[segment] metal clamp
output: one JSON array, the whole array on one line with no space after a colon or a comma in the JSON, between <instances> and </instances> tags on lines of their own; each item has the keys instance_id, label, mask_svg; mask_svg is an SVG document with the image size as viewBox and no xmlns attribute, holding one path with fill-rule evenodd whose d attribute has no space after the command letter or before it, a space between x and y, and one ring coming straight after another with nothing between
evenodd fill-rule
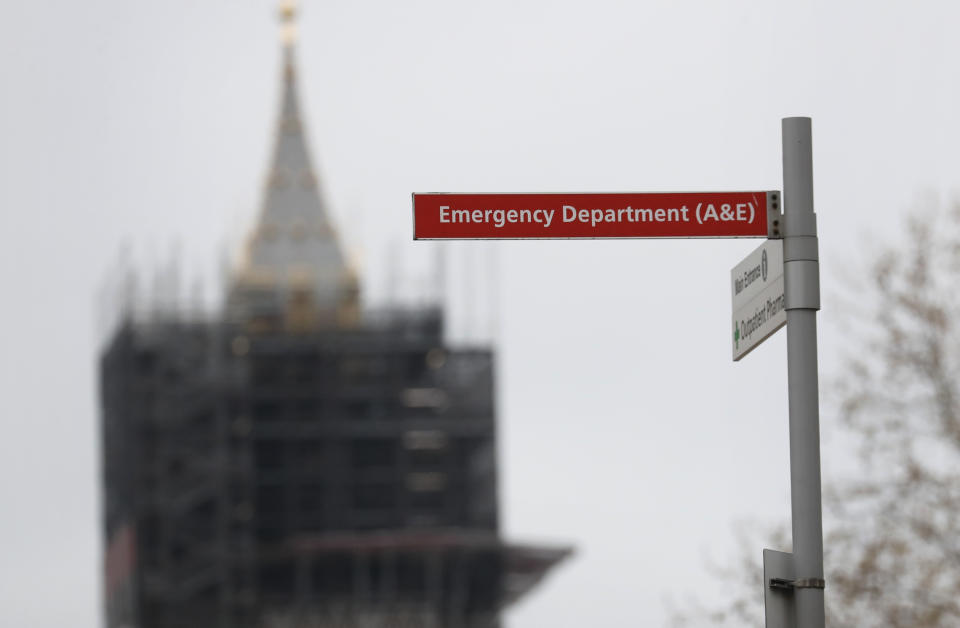
<instances>
[{"instance_id":1,"label":"metal clamp","mask_svg":"<svg viewBox=\"0 0 960 628\"><path fill-rule=\"evenodd\" d=\"M770 589L783 589L787 590L800 589L825 589L825 580L821 578L810 578L793 580L782 578L771 578L769 582Z\"/></svg>"}]
</instances>

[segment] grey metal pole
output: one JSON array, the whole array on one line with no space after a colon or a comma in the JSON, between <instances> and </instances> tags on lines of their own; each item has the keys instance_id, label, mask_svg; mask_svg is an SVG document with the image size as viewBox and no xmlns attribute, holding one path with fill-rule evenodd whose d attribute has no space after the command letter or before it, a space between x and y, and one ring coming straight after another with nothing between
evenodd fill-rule
<instances>
[{"instance_id":1,"label":"grey metal pole","mask_svg":"<svg viewBox=\"0 0 960 628\"><path fill-rule=\"evenodd\" d=\"M816 314L820 307L818 247L813 198L811 121L804 116L782 119L784 198L784 275L787 322L789 419L793 555L795 579L794 590L798 628L821 628L825 626L822 517L820 461L818 373Z\"/></svg>"}]
</instances>

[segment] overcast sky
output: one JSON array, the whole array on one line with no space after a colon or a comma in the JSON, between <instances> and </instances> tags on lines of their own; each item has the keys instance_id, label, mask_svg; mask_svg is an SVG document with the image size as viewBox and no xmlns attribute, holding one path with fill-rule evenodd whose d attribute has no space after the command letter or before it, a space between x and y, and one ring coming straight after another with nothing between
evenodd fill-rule
<instances>
[{"instance_id":1,"label":"overcast sky","mask_svg":"<svg viewBox=\"0 0 960 628\"><path fill-rule=\"evenodd\" d=\"M813 117L815 204L819 219L822 270L821 365L824 388L836 369L838 278L868 257L878 236L897 240L906 213L959 197L960 173L959 5L955 2L566 1L305 1L298 58L306 123L315 159L346 246L363 270L368 303L388 301L392 276L414 285L437 256L437 243L410 241L410 193L414 191L685 191L781 189L780 119L794 114ZM0 286L3 292L0 343L0 626L95 628L100 614L97 395L99 286L115 269L124 245L139 266L156 269L178 255L185 274L203 278L212 301L223 254L234 249L258 209L279 97L280 63L275 3L270 0L89 0L0 1ZM737 521L789 519L784 331L737 364L731 362L729 271L758 241L633 241L446 244L453 340L495 337L498 349L501 485L506 537L515 540L575 544L578 554L508 616L510 628L636 627L664 625L664 599L693 593L708 601L723 596L722 585L705 570L705 556L721 564L733 554ZM836 446L825 454L825 475L846 453ZM834 419L826 405L822 420L828 434Z\"/></svg>"}]
</instances>

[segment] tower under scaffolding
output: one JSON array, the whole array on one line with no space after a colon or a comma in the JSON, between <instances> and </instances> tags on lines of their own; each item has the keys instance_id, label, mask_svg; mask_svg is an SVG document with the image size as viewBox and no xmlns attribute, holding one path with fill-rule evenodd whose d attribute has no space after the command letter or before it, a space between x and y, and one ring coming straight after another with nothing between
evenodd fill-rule
<instances>
[{"instance_id":1,"label":"tower under scaffolding","mask_svg":"<svg viewBox=\"0 0 960 628\"><path fill-rule=\"evenodd\" d=\"M310 160L297 101L293 46L294 8L288 2L282 12L285 36L282 107L260 218L219 316L187 314L170 307L141 318L132 307L109 339L101 357L101 381L107 628L377 628L381 627L472 628L499 626L500 611L532 589L570 549L507 543L499 533L493 355L488 348L452 348L444 343L442 310L434 308L361 311L358 281L344 259Z\"/></svg>"}]
</instances>

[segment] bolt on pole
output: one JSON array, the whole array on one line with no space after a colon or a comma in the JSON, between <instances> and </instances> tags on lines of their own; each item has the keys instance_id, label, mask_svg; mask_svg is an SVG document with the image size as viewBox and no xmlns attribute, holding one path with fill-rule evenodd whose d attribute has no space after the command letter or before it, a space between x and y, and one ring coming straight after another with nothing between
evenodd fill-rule
<instances>
[{"instance_id":1,"label":"bolt on pole","mask_svg":"<svg viewBox=\"0 0 960 628\"><path fill-rule=\"evenodd\" d=\"M785 304L787 320L788 382L793 564L797 586L794 590L797 628L823 628L825 624L822 515L820 460L818 372L816 313L820 308L818 245L813 197L811 119L803 116L782 119L784 214L783 221Z\"/></svg>"}]
</instances>

